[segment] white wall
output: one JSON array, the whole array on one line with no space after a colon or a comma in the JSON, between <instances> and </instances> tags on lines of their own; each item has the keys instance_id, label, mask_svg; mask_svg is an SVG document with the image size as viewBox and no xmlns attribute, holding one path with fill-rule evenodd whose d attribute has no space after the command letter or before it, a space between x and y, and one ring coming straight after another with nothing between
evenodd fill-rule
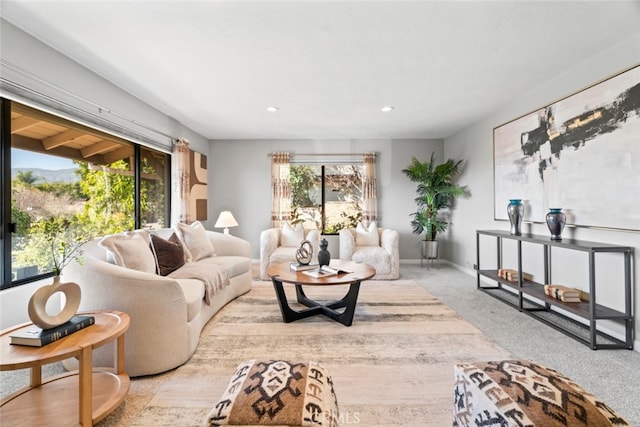
<instances>
[{"instance_id":1,"label":"white wall","mask_svg":"<svg viewBox=\"0 0 640 427\"><path fill-rule=\"evenodd\" d=\"M251 243L254 258L259 259L259 233L270 226L271 197L270 182L270 159L266 154L277 151L287 151L293 154L352 153L377 152L378 211L380 218L380 226L397 229L400 233L400 259L420 259L419 243L420 237L411 233L409 214L415 211L415 185L400 171L408 166L412 156L426 161L434 151L437 158L442 159L442 140L343 139L328 140L254 140L212 141L208 159L209 175L208 191L209 199L209 219L206 224L211 228L221 210L231 210L240 225L230 230L232 234L247 240ZM337 236L328 236L329 250L335 258L338 254Z\"/></svg>"},{"instance_id":2,"label":"white wall","mask_svg":"<svg viewBox=\"0 0 640 427\"><path fill-rule=\"evenodd\" d=\"M471 198L460 200L453 216L454 225L450 229L444 253L445 258L466 269L471 269L476 261L475 244L475 230L480 229L494 229L509 230L509 224L505 221L494 221L493 192L493 128L635 65L640 57L640 32L632 37L560 73L553 79L545 82L518 96L508 105L475 124L445 139L444 150L445 157L467 159L466 171L459 182L468 186L472 194ZM635 279L635 308L640 307L640 295L637 284L640 273L638 255L640 251L640 233L582 228L566 228L563 235L579 239L635 247L635 261L632 274ZM602 263L597 264L596 269L599 288L598 300L613 304L620 310L623 299L621 277L623 265L622 256L597 255L596 259L603 259ZM554 259L554 277L558 282L587 289L586 275L588 266L586 257L563 251L556 251L558 257ZM527 254L528 265L533 268L542 264L542 251L535 251ZM524 226L524 230L543 235L549 235L545 224L535 224L530 226ZM640 320L636 314L635 327L640 332ZM601 206L603 216L612 206ZM635 348L640 348L640 344L636 339ZM594 205L599 202L594 194Z\"/></svg>"}]
</instances>

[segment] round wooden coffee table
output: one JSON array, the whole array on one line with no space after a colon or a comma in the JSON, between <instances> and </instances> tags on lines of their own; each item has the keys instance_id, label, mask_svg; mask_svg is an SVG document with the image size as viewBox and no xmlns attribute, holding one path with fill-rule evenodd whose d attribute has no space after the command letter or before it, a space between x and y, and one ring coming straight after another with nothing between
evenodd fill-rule
<instances>
[{"instance_id":1,"label":"round wooden coffee table","mask_svg":"<svg viewBox=\"0 0 640 427\"><path fill-rule=\"evenodd\" d=\"M376 272L374 268L367 264L336 260L331 260L330 267L350 271L346 273L317 278L311 277L303 272L290 270L290 262L277 263L268 267L267 273L271 277L284 322L288 323L316 315L324 315L346 326L351 326L357 301L361 281L369 279L374 276ZM342 299L327 303L322 303L309 299L303 291L303 286L333 286L336 285L350 285L347 293ZM297 301L309 308L299 310L295 310L290 307L284 290L283 283L287 283L295 285ZM344 307L344 312L336 311Z\"/></svg>"},{"instance_id":2,"label":"round wooden coffee table","mask_svg":"<svg viewBox=\"0 0 640 427\"><path fill-rule=\"evenodd\" d=\"M129 326L130 320L126 313L115 311L98 311L78 313L95 316L95 324L41 347L33 347L10 344L10 335L18 330L33 325L27 323L2 331L0 338L0 371L31 368L30 385L4 398L0 403L0 418L16 426L33 426L50 424L55 421L58 425L77 425L90 426L99 421L116 408L121 403L129 389L130 380L124 369L124 335ZM92 350L115 340L117 344L116 368L93 368ZM76 356L79 361L79 370L42 380L42 365L67 359Z\"/></svg>"}]
</instances>

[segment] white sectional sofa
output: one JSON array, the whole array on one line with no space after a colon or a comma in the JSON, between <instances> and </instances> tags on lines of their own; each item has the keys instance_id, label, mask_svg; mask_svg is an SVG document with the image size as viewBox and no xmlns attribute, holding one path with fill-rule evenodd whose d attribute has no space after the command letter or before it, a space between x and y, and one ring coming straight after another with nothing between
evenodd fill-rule
<instances>
[{"instance_id":1,"label":"white sectional sofa","mask_svg":"<svg viewBox=\"0 0 640 427\"><path fill-rule=\"evenodd\" d=\"M125 336L125 369L131 377L161 373L176 367L187 361L196 349L202 328L224 305L251 289L251 250L249 242L233 236L206 230L197 222L191 226L154 230L153 245L150 232L142 230L93 240L83 245L82 263L73 263L64 269L62 281L78 283L83 291L79 311L96 310L117 310L127 313L131 318L130 326ZM176 243L177 238L169 239L175 231L180 238L178 245L184 248L186 263L171 273L165 269L160 276L157 272L157 260L168 259L170 264L178 259L169 252L164 253L162 247ZM106 346L94 351L94 366L113 366L113 346ZM154 260L153 268L149 263L149 252ZM64 363L71 368L72 360Z\"/></svg>"}]
</instances>

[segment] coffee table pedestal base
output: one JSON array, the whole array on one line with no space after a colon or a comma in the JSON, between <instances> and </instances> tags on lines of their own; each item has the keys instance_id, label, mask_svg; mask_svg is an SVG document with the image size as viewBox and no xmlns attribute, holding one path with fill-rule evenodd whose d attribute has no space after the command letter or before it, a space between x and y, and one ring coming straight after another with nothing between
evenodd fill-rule
<instances>
[{"instance_id":1,"label":"coffee table pedestal base","mask_svg":"<svg viewBox=\"0 0 640 427\"><path fill-rule=\"evenodd\" d=\"M349 286L349 290L342 299L325 304L309 299L304 292L301 284L295 284L296 294L298 302L308 307L307 309L297 310L292 309L288 303L282 282L277 279L277 277L273 277L272 280L284 322L287 323L317 315L324 315L346 326L351 326L352 324L360 286L360 281L352 282ZM336 310L344 308L342 312Z\"/></svg>"}]
</instances>

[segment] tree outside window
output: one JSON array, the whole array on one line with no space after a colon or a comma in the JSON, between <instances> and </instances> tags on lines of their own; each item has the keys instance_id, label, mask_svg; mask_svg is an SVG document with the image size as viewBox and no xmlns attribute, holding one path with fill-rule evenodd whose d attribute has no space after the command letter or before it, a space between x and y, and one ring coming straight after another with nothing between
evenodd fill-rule
<instances>
[{"instance_id":1,"label":"tree outside window","mask_svg":"<svg viewBox=\"0 0 640 427\"><path fill-rule=\"evenodd\" d=\"M362 182L363 166L359 164L330 164L324 165L292 164L290 170L290 179L292 195L292 222L297 223L303 223L305 228L314 228L320 230L322 234L337 234L341 229L355 227L362 217Z\"/></svg>"},{"instance_id":2,"label":"tree outside window","mask_svg":"<svg viewBox=\"0 0 640 427\"><path fill-rule=\"evenodd\" d=\"M2 277L1 289L26 283L52 274L56 267L56 251L60 252L89 237L119 232L136 228L158 228L166 226L169 209L168 187L170 156L163 152L139 145L122 138L13 101L0 98L2 152L0 170L7 179L3 181L0 215L6 231L2 236L0 273Z\"/></svg>"},{"instance_id":3,"label":"tree outside window","mask_svg":"<svg viewBox=\"0 0 640 427\"><path fill-rule=\"evenodd\" d=\"M128 157L106 165L98 165L75 160L69 162L72 168L58 171L43 170L47 177L32 170L17 171L11 182L11 222L16 224L12 237L11 258L12 280L20 280L52 272L53 268L49 245L43 231L45 225L53 220L64 221L69 238L76 236L97 236L135 229L135 205L137 199L140 206L141 217L140 221L142 228L159 228L165 226L166 206L166 185L165 180L168 155L149 149L143 149L141 161L141 191L136 199L134 187L133 157ZM18 154L19 149L12 148L12 153Z\"/></svg>"}]
</instances>

